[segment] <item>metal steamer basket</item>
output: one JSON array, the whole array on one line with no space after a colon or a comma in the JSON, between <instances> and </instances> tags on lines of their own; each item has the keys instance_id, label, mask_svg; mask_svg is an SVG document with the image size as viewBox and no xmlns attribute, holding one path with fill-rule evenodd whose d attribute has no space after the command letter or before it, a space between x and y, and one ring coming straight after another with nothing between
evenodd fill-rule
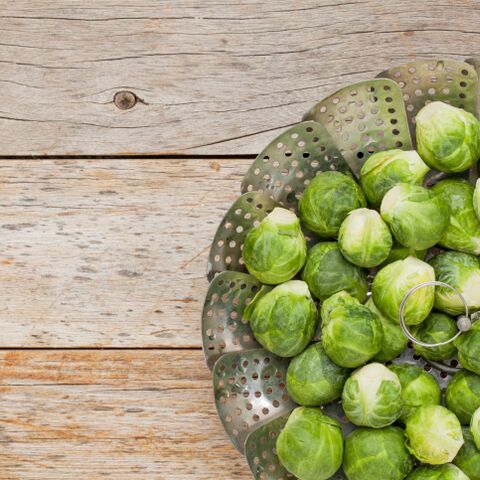
<instances>
[{"instance_id":1,"label":"metal steamer basket","mask_svg":"<svg viewBox=\"0 0 480 480\"><path fill-rule=\"evenodd\" d=\"M260 282L247 273L242 257L243 242L249 229L255 226L278 205L297 211L298 201L304 189L319 172L327 170L351 171L357 178L364 162L374 152L396 148L407 150L415 148L415 115L428 102L439 100L479 115L480 107L478 88L479 57L465 62L450 60L422 60L395 67L380 73L375 79L346 86L318 103L305 115L302 121L279 136L258 155L242 181L241 194L229 209L216 232L209 256L208 278L211 282L205 301L202 320L203 347L208 367L213 371L213 387L218 414L233 445L245 456L255 480L283 480L295 478L280 465L275 448L276 440L295 404L289 397L286 387L286 371L289 360L277 357L260 346L254 337L248 323L243 317L243 311L261 286ZM444 391L452 374L459 370L456 358L444 363L428 362L414 353L412 342L422 345L408 330L403 320L403 309L414 288L405 297L399 312L401 326L411 343L394 362L416 364L433 374ZM345 435L354 428L345 417L340 400L323 407L324 412L340 420ZM457 320L458 336L470 328L479 315L470 313L467 307L465 313ZM433 172L426 181L430 185L444 175ZM346 478L341 469L332 479L337 480ZM317 240L306 231L307 242L314 244ZM478 178L476 169L469 174L470 181ZM427 286L421 283L415 289Z\"/></svg>"}]
</instances>

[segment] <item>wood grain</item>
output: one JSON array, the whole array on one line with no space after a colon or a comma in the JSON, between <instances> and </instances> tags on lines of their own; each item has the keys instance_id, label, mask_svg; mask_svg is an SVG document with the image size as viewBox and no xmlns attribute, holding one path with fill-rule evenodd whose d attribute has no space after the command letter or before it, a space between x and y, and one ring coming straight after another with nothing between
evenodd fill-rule
<instances>
[{"instance_id":1,"label":"wood grain","mask_svg":"<svg viewBox=\"0 0 480 480\"><path fill-rule=\"evenodd\" d=\"M207 256L216 229L228 207L239 194L241 178L252 160L196 159L129 160L0 160L0 293L0 347L199 347L201 311L208 284L206 280Z\"/></svg>"},{"instance_id":2,"label":"wood grain","mask_svg":"<svg viewBox=\"0 0 480 480\"><path fill-rule=\"evenodd\" d=\"M200 351L39 351L16 351L0 352L0 445L0 478L7 480L76 479L207 480L222 478L244 480L251 479L245 460L229 443L214 408L210 374L204 366L203 355Z\"/></svg>"},{"instance_id":3,"label":"wood grain","mask_svg":"<svg viewBox=\"0 0 480 480\"><path fill-rule=\"evenodd\" d=\"M460 59L479 53L480 29L480 11L476 1L456 0L447 2L407 0L401 1L347 0L297 1L293 0L225 2L210 0L191 0L187 2L146 0L139 2L120 0L101 0L86 3L78 0L17 0L11 3L4 0L0 2L0 82L1 90L0 123L0 155L145 155L176 152L210 154L257 153L287 125L295 123L312 104L346 83L367 79L392 65L418 58L441 56ZM113 102L114 94L125 90L133 92L139 99L133 109L118 109Z\"/></svg>"}]
</instances>

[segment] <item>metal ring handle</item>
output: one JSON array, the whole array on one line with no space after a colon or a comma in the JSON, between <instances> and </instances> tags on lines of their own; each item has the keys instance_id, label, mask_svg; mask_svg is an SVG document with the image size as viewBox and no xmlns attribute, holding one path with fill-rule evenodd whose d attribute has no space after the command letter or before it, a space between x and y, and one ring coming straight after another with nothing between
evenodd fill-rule
<instances>
[{"instance_id":1,"label":"metal ring handle","mask_svg":"<svg viewBox=\"0 0 480 480\"><path fill-rule=\"evenodd\" d=\"M429 281L418 284L410 289L403 298L399 308L399 315L400 325L407 338L416 344L423 347L432 348L446 345L452 342L457 338L465 331L469 329L471 325L469 317L469 308L462 294L457 289L446 283L438 281ZM461 316L457 321L457 326L459 330L455 336L446 341L432 344L423 342L413 336L406 326L404 316L405 305L409 298L418 290L427 286L439 286L453 290L456 295L460 298L465 308L465 316ZM469 325L465 325L463 324L465 317L468 321Z\"/></svg>"}]
</instances>

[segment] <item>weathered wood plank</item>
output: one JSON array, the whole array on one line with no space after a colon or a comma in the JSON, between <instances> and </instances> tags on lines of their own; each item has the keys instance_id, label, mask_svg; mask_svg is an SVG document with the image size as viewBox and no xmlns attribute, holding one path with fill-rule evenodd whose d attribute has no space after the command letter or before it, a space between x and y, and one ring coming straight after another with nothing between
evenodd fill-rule
<instances>
[{"instance_id":1,"label":"weathered wood plank","mask_svg":"<svg viewBox=\"0 0 480 480\"><path fill-rule=\"evenodd\" d=\"M207 286L206 275L208 251L218 224L231 203L240 193L240 180L252 160L189 159L185 160L6 160L0 161L0 293L0 346L13 347L200 347L200 317Z\"/></svg>"},{"instance_id":2,"label":"weathered wood plank","mask_svg":"<svg viewBox=\"0 0 480 480\"><path fill-rule=\"evenodd\" d=\"M369 78L395 64L422 57L443 56L461 59L477 53L480 37L480 12L477 2L465 1L444 2L407 0L398 2L323 0L296 0L224 2L212 0L193 0L186 2L146 0L140 3L121 0L99 0L90 4L61 0L17 0L13 2L0 1L0 80L2 104L0 108L0 155L86 154L91 155L169 153L256 153L286 125L295 123L313 103L344 84ZM132 110L121 110L113 104L113 95L122 90L133 91L140 99Z\"/></svg>"},{"instance_id":3,"label":"weathered wood plank","mask_svg":"<svg viewBox=\"0 0 480 480\"><path fill-rule=\"evenodd\" d=\"M217 417L213 401L210 373L205 368L201 351L167 351L0 351L0 446L0 478L9 480L80 479L205 480L221 478L249 479L248 467L241 456L230 444Z\"/></svg>"}]
</instances>

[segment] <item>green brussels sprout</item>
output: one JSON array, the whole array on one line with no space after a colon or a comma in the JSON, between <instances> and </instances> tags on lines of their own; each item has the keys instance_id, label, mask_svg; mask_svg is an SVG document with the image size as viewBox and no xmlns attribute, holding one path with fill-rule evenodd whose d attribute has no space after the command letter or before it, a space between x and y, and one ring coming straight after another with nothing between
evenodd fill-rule
<instances>
[{"instance_id":1,"label":"green brussels sprout","mask_svg":"<svg viewBox=\"0 0 480 480\"><path fill-rule=\"evenodd\" d=\"M294 213L282 208L275 208L268 216L263 219L257 227L250 230L246 236L242 253L245 264L249 272L261 282L267 284L280 284L293 278L302 268L306 259L306 241L300 227L300 222Z\"/></svg>"},{"instance_id":2,"label":"green brussels sprout","mask_svg":"<svg viewBox=\"0 0 480 480\"><path fill-rule=\"evenodd\" d=\"M298 404L311 407L324 405L337 399L341 396L343 387L349 375L349 370L341 367L332 362L325 352L323 345L319 342L311 345L304 351L293 359L288 367L286 379L288 392L291 398Z\"/></svg>"},{"instance_id":3,"label":"green brussels sprout","mask_svg":"<svg viewBox=\"0 0 480 480\"><path fill-rule=\"evenodd\" d=\"M443 406L437 405L429 405L418 408L406 421L406 428L405 432L407 439L407 447L414 456L423 463L434 465L449 463L454 459L464 442L462 432L461 425L455 414Z\"/></svg>"},{"instance_id":4,"label":"green brussels sprout","mask_svg":"<svg viewBox=\"0 0 480 480\"><path fill-rule=\"evenodd\" d=\"M423 187L401 183L389 190L382 200L381 207L381 215L383 219L389 226L396 240L403 245L418 250L427 249L438 243L444 234L449 224L449 208L436 193Z\"/></svg>"},{"instance_id":5,"label":"green brussels sprout","mask_svg":"<svg viewBox=\"0 0 480 480\"><path fill-rule=\"evenodd\" d=\"M419 407L430 405L440 405L441 401L441 390L435 378L424 370L414 365L406 364L392 364L389 367L398 377L402 387L402 396L403 404L402 415L400 419L404 424L408 418L416 412Z\"/></svg>"},{"instance_id":6,"label":"green brussels sprout","mask_svg":"<svg viewBox=\"0 0 480 480\"><path fill-rule=\"evenodd\" d=\"M394 240L392 249L387 259L379 266L382 268L385 266L398 260L403 260L410 256L415 257L421 260L425 259L427 253L427 249L420 250L416 250L412 248L405 247Z\"/></svg>"},{"instance_id":7,"label":"green brussels sprout","mask_svg":"<svg viewBox=\"0 0 480 480\"><path fill-rule=\"evenodd\" d=\"M388 256L391 250L393 243L390 231L378 212L364 208L350 211L342 224L339 231L338 242L339 248L346 259L357 266L370 268L381 264Z\"/></svg>"},{"instance_id":8,"label":"green brussels sprout","mask_svg":"<svg viewBox=\"0 0 480 480\"><path fill-rule=\"evenodd\" d=\"M454 465L450 464L443 464L445 465L431 466L422 466L416 469L412 474L407 477L407 480L470 480L468 476L464 472Z\"/></svg>"},{"instance_id":9,"label":"green brussels sprout","mask_svg":"<svg viewBox=\"0 0 480 480\"><path fill-rule=\"evenodd\" d=\"M435 101L428 104L419 111L416 117L416 131L417 149L420 155L427 165L440 171L451 173L461 172L470 168L480 158L480 124L473 114L439 101Z\"/></svg>"},{"instance_id":10,"label":"green brussels sprout","mask_svg":"<svg viewBox=\"0 0 480 480\"><path fill-rule=\"evenodd\" d=\"M413 335L419 340L425 343L441 343L449 340L455 336L458 332L456 322L450 317L444 314L438 313L431 313L423 323L412 328ZM456 353L456 348L451 342L445 345L434 347L423 347L414 343L414 348L417 354L430 361L440 361L452 358Z\"/></svg>"},{"instance_id":11,"label":"green brussels sprout","mask_svg":"<svg viewBox=\"0 0 480 480\"><path fill-rule=\"evenodd\" d=\"M386 362L394 359L404 350L408 343L408 340L399 324L393 322L386 317L375 305L372 297L370 296L365 305L377 315L381 322L383 333L383 340L380 351L373 359L382 362Z\"/></svg>"},{"instance_id":12,"label":"green brussels sprout","mask_svg":"<svg viewBox=\"0 0 480 480\"><path fill-rule=\"evenodd\" d=\"M342 405L348 419L356 425L374 428L382 428L392 424L399 418L402 412L402 390L400 382L396 374L380 363L371 363L357 370L349 377L344 386L342 397Z\"/></svg>"},{"instance_id":13,"label":"green brussels sprout","mask_svg":"<svg viewBox=\"0 0 480 480\"><path fill-rule=\"evenodd\" d=\"M462 432L464 440L464 444L455 458L452 462L456 465L472 480L480 480L480 450L476 446L470 429L466 427L462 427Z\"/></svg>"},{"instance_id":14,"label":"green brussels sprout","mask_svg":"<svg viewBox=\"0 0 480 480\"><path fill-rule=\"evenodd\" d=\"M480 220L480 179L478 179L475 186L473 200L474 209L478 219Z\"/></svg>"},{"instance_id":15,"label":"green brussels sprout","mask_svg":"<svg viewBox=\"0 0 480 480\"><path fill-rule=\"evenodd\" d=\"M463 179L446 179L436 184L432 189L441 198L444 203L449 205L450 213L450 218L448 226L438 243L442 246L446 248L476 255L480 255L480 222L475 212L473 204L473 199L474 187L467 181Z\"/></svg>"},{"instance_id":16,"label":"green brussels sprout","mask_svg":"<svg viewBox=\"0 0 480 480\"><path fill-rule=\"evenodd\" d=\"M458 418L463 425L467 425L470 423L472 416L476 409L480 407L480 376L466 370L462 369L453 376L448 385L445 396L445 404Z\"/></svg>"},{"instance_id":17,"label":"green brussels sprout","mask_svg":"<svg viewBox=\"0 0 480 480\"><path fill-rule=\"evenodd\" d=\"M341 465L343 454L343 441L341 427L337 420L323 414L321 410L316 408L298 407L290 415L284 428L278 436L276 444L276 450L280 461L283 466L300 480L325 480L334 475Z\"/></svg>"},{"instance_id":18,"label":"green brussels sprout","mask_svg":"<svg viewBox=\"0 0 480 480\"><path fill-rule=\"evenodd\" d=\"M345 454L343 464L343 470L349 480L402 480L414 469L414 459L409 453L405 445L404 433L401 428L390 426L382 429L359 428L350 433L345 440Z\"/></svg>"},{"instance_id":19,"label":"green brussels sprout","mask_svg":"<svg viewBox=\"0 0 480 480\"><path fill-rule=\"evenodd\" d=\"M470 430L473 436L474 441L477 448L478 449L480 450L480 406L474 413L471 420L470 426Z\"/></svg>"},{"instance_id":20,"label":"green brussels sprout","mask_svg":"<svg viewBox=\"0 0 480 480\"><path fill-rule=\"evenodd\" d=\"M480 376L480 322L475 322L469 331L461 334L453 343L457 348L458 352L458 359L462 365L462 367Z\"/></svg>"},{"instance_id":21,"label":"green brussels sprout","mask_svg":"<svg viewBox=\"0 0 480 480\"><path fill-rule=\"evenodd\" d=\"M347 368L356 368L374 357L380 350L383 337L381 322L377 315L368 308L346 292L342 291L333 295L324 302L321 309L322 325L322 344L329 358L338 365Z\"/></svg>"},{"instance_id":22,"label":"green brussels sprout","mask_svg":"<svg viewBox=\"0 0 480 480\"><path fill-rule=\"evenodd\" d=\"M475 257L471 255L463 253L450 251L439 254L428 261L435 271L436 280L449 284L461 293L470 309L475 310L480 308L480 261ZM445 287L436 287L434 307L439 310L448 314L454 315L464 313L465 308L463 303L453 290Z\"/></svg>"},{"instance_id":23,"label":"green brussels sprout","mask_svg":"<svg viewBox=\"0 0 480 480\"><path fill-rule=\"evenodd\" d=\"M266 293L264 289L261 289L244 311L243 315L245 319L249 321L254 335L258 342L269 351L281 357L292 357L302 352L311 341L314 336L318 322L318 314L315 304L312 299L306 283L298 280L293 280L275 287Z\"/></svg>"},{"instance_id":24,"label":"green brussels sprout","mask_svg":"<svg viewBox=\"0 0 480 480\"><path fill-rule=\"evenodd\" d=\"M366 206L366 202L363 192L351 176L335 171L325 171L316 176L304 191L299 202L299 214L302 225L312 232L323 238L336 237L341 224L349 212L352 210Z\"/></svg>"},{"instance_id":25,"label":"green brussels sprout","mask_svg":"<svg viewBox=\"0 0 480 480\"><path fill-rule=\"evenodd\" d=\"M340 291L344 290L362 302L365 300L368 290L367 274L364 270L348 262L343 256L336 242L322 242L317 244L309 250L306 263L302 273L302 278L308 285L312 293L321 301Z\"/></svg>"},{"instance_id":26,"label":"green brussels sprout","mask_svg":"<svg viewBox=\"0 0 480 480\"><path fill-rule=\"evenodd\" d=\"M422 186L424 177L430 169L423 161L416 151L406 151L395 149L375 153L369 157L363 165L360 172L360 184L370 204L376 207L379 207L384 196L391 188L400 183L405 183Z\"/></svg>"},{"instance_id":27,"label":"green brussels sprout","mask_svg":"<svg viewBox=\"0 0 480 480\"><path fill-rule=\"evenodd\" d=\"M408 257L404 260L400 260L387 265L378 272L373 282L372 289L373 300L378 309L388 318L394 322L399 323L399 310L402 300L409 290L420 283L435 280L434 270L429 264L414 257ZM404 313L405 323L408 325L415 325L421 323L429 314L433 306L435 289L432 285L417 290L410 296L405 306Z\"/></svg>"}]
</instances>

